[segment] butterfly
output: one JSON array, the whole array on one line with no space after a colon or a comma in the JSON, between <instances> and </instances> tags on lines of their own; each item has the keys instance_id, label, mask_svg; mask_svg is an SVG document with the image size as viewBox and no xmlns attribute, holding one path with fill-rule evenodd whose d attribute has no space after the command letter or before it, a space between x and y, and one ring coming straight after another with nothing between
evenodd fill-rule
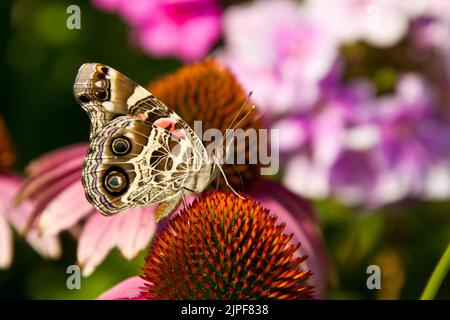
<instances>
[{"instance_id":1,"label":"butterfly","mask_svg":"<svg viewBox=\"0 0 450 320\"><path fill-rule=\"evenodd\" d=\"M188 194L199 194L217 178L219 172L223 172L214 155L209 154L199 137L184 120L148 91L121 73L106 65L98 63L86 63L80 67L74 85L74 95L77 101L88 114L91 120L90 143L83 165L82 181L88 201L104 215L113 215L129 208L146 206L150 204L158 204L156 211L156 219L160 220L173 212Z\"/></svg>"}]
</instances>

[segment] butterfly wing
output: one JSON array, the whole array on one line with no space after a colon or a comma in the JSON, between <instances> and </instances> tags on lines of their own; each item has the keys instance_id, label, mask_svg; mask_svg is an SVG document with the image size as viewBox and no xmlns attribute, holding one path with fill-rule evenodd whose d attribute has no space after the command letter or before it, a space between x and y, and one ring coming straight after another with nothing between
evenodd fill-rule
<instances>
[{"instance_id":1,"label":"butterfly wing","mask_svg":"<svg viewBox=\"0 0 450 320\"><path fill-rule=\"evenodd\" d=\"M86 63L81 66L77 75L74 86L74 95L77 101L88 114L91 120L92 125L91 130L91 137L95 136L98 131L106 124L118 116L123 115L137 115L145 113L149 116L151 116L153 121L161 117L169 116L170 110L154 96L141 86L121 73L106 65L98 63Z\"/></svg>"},{"instance_id":2,"label":"butterfly wing","mask_svg":"<svg viewBox=\"0 0 450 320\"><path fill-rule=\"evenodd\" d=\"M92 121L90 145L83 167L82 181L85 188L86 196L90 203L105 215L111 215L132 207L143 206L153 203L161 203L157 211L158 219L168 215L177 206L185 192L201 192L209 183L215 171L203 143L187 123L144 88L114 69L105 65L96 63L87 63L80 67L74 86L74 95L80 104L88 113Z\"/></svg>"},{"instance_id":3,"label":"butterfly wing","mask_svg":"<svg viewBox=\"0 0 450 320\"><path fill-rule=\"evenodd\" d=\"M196 149L192 139L188 139L188 133L181 129L175 134L166 128L162 127L143 119L129 116L119 116L101 128L91 141L83 166L82 180L87 198L91 204L106 215L111 215L132 207L142 207L152 203L179 202L184 189L189 190L195 190L203 180L199 179L209 169L209 165L203 161L201 152Z\"/></svg>"}]
</instances>

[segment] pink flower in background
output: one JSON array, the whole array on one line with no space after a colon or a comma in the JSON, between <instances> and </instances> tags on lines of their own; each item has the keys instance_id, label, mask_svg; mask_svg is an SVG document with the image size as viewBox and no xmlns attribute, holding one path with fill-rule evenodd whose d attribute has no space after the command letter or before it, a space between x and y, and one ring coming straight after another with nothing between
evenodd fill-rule
<instances>
[{"instance_id":1,"label":"pink flower in background","mask_svg":"<svg viewBox=\"0 0 450 320\"><path fill-rule=\"evenodd\" d=\"M437 199L450 197L450 127L447 120L439 116L439 110L434 106L433 95L427 82L416 74L406 74L400 78L395 92L378 97L374 96L369 86L362 84L336 89L333 95L324 96L321 104L306 114L288 117L274 124L274 127L280 127L281 132L293 132L292 127L296 127L303 142L295 149L289 149L284 177L284 182L288 188L300 194L315 198L334 196L346 204L362 204L366 206L378 206L400 200L406 197ZM288 122L288 129L283 128Z\"/></svg>"},{"instance_id":2,"label":"pink flower in background","mask_svg":"<svg viewBox=\"0 0 450 320\"><path fill-rule=\"evenodd\" d=\"M418 19L415 20L412 26L411 34L416 48L420 50L419 55L433 59L436 55L446 63L446 69L450 71L450 2L446 2L447 7L443 7L441 11L429 9L426 14ZM450 83L450 73L446 73L448 83Z\"/></svg>"},{"instance_id":3,"label":"pink flower in background","mask_svg":"<svg viewBox=\"0 0 450 320\"><path fill-rule=\"evenodd\" d=\"M424 15L429 16L435 17L435 18L449 22L450 22L450 2L446 0L427 0L425 6Z\"/></svg>"},{"instance_id":4,"label":"pink flower in background","mask_svg":"<svg viewBox=\"0 0 450 320\"><path fill-rule=\"evenodd\" d=\"M8 268L12 262L13 252L13 242L12 233L9 225L13 226L19 233L23 233L28 226L31 216L33 206L31 201L26 201L17 208L12 206L12 200L19 189L23 180L16 175L4 173L0 175L0 268ZM59 258L61 252L59 240L56 236L41 235L34 224L29 229L25 237L26 240L34 250L45 258L55 259Z\"/></svg>"},{"instance_id":5,"label":"pink flower in background","mask_svg":"<svg viewBox=\"0 0 450 320\"><path fill-rule=\"evenodd\" d=\"M450 186L449 171L446 175L441 168L440 183L430 181L432 173L438 168L448 166L450 158L450 129L445 120L440 118L437 108L433 104L431 89L423 78L415 74L405 74L400 78L395 93L374 98L366 101L367 105L361 105L369 112L367 121L349 131L354 143L348 144L346 149L341 153L331 169L330 178L330 184L340 198L349 202L365 203L367 205L378 205L397 201L406 197L427 198L445 198L450 197ZM365 137L373 142L365 148L355 148L357 139L361 140ZM429 187L440 185L439 193Z\"/></svg>"},{"instance_id":6,"label":"pink flower in background","mask_svg":"<svg viewBox=\"0 0 450 320\"><path fill-rule=\"evenodd\" d=\"M285 171L283 177L283 182L290 190L307 197L319 199L326 198L331 194L330 181L330 169L348 144L359 144L358 148L365 148L374 144L364 136L356 135L364 141L355 142L349 141L349 129L359 123L366 115L358 108L361 103L372 96L373 91L370 85L363 82L357 82L345 88L335 82L327 89L320 102L307 112L300 114L290 114L273 123L272 127L280 130L280 141L288 140L294 129L298 131L297 136L302 137L296 147L281 145L279 150L284 154L285 164ZM351 171L343 173L352 175Z\"/></svg>"},{"instance_id":7,"label":"pink flower in background","mask_svg":"<svg viewBox=\"0 0 450 320\"><path fill-rule=\"evenodd\" d=\"M136 0L132 1L122 0L93 0L94 5L103 10L115 12L128 22L132 29L132 38L149 54L157 57L166 56L174 56L186 61L196 61L205 57L221 35L221 9L219 0Z\"/></svg>"},{"instance_id":8,"label":"pink flower in background","mask_svg":"<svg viewBox=\"0 0 450 320\"><path fill-rule=\"evenodd\" d=\"M427 81L417 74L405 74L399 79L395 94L382 97L374 101L372 122L379 128L380 137L379 150L377 150L382 156L380 165L386 168L387 176L387 182L391 188L390 195L398 194L396 201L405 196L416 196L421 197L425 195L433 198L433 192L427 189L430 172L437 166L450 165L450 122L441 116L434 100L433 89ZM446 187L440 182L441 192L436 197L450 198L450 181L447 174ZM380 181L379 190L388 189L383 187L384 181ZM400 193L403 189L405 194Z\"/></svg>"},{"instance_id":9,"label":"pink flower in background","mask_svg":"<svg viewBox=\"0 0 450 320\"><path fill-rule=\"evenodd\" d=\"M239 5L228 8L224 15L224 32L226 47L217 55L230 67L247 90L254 92L252 98L258 107L269 116L289 111L306 109L319 98L320 93L319 82L327 75L334 63L337 53L337 43L324 28L312 22L300 4L295 1L257 1L247 4Z\"/></svg>"}]
</instances>

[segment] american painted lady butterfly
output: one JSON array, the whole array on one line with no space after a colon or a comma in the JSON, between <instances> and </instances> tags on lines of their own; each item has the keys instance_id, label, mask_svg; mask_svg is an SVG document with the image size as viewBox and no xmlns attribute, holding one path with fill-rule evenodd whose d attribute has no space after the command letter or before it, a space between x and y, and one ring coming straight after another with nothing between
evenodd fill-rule
<instances>
[{"instance_id":1,"label":"american painted lady butterfly","mask_svg":"<svg viewBox=\"0 0 450 320\"><path fill-rule=\"evenodd\" d=\"M202 192L217 176L221 169L213 157L208 154L201 140L186 122L145 89L117 71L105 65L96 63L86 63L80 67L74 86L74 95L81 106L88 114L91 120L90 145L83 166L82 180L88 201L97 209L105 215L112 215L132 207L142 207L152 203L159 204L156 213L157 221L168 216L188 194L196 194Z\"/></svg>"}]
</instances>

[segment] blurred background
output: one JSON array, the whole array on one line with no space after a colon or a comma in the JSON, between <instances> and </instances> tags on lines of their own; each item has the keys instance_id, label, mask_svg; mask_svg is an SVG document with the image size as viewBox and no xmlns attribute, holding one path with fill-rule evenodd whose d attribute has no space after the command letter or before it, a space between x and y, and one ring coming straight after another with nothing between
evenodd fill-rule
<instances>
[{"instance_id":1,"label":"blurred background","mask_svg":"<svg viewBox=\"0 0 450 320\"><path fill-rule=\"evenodd\" d=\"M72 85L79 66L86 62L101 62L111 66L144 85L189 63L213 56L229 66L246 89L255 91L254 98L270 127L279 129L282 169L278 179L292 191L311 200L321 220L323 238L336 270L330 281L327 297L334 299L417 299L450 240L450 7L449 1L280 1L276 0L234 1L185 0L181 8L165 7L158 1L141 1L128 5L115 1L77 1L81 14L81 29L68 29L66 25L69 15L66 10L74 1L5 0L0 3L1 88L0 114L8 127L16 155L15 171L22 172L29 162L45 153L64 146L89 140L89 120L73 98ZM15 232L14 237L14 256L12 264L0 272L0 298L53 299L92 299L124 278L138 273L145 253L130 261L125 260L115 248L92 275L82 279L82 290L68 290L66 286L66 267L76 262L76 242L70 234L62 233L62 257L55 261L44 260ZM382 268L382 290L368 290L366 267L374 263ZM448 276L437 295L438 299L450 299L450 282ZM181 30L175 30L166 20L174 21ZM153 11L158 18L148 18Z\"/></svg>"}]
</instances>

